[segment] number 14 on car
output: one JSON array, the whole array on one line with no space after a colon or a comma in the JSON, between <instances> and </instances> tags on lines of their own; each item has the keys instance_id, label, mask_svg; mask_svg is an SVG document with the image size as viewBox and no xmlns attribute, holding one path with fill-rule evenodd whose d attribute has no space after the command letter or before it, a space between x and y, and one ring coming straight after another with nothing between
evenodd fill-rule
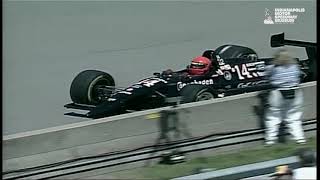
<instances>
[{"instance_id":1,"label":"number 14 on car","mask_svg":"<svg viewBox=\"0 0 320 180\"><path fill-rule=\"evenodd\" d=\"M236 70L239 80L249 79L252 78L260 76L258 74L254 72L251 75L250 72L249 72L247 67L246 64L242 64L242 65L238 66L240 65L235 65L233 69L232 67L232 72L235 72ZM239 67L241 66L241 68Z\"/></svg>"}]
</instances>

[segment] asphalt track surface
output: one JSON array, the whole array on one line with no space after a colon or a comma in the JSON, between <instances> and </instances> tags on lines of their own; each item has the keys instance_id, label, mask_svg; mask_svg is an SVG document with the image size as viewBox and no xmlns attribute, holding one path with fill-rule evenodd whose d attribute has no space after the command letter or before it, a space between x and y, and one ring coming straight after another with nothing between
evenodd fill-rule
<instances>
[{"instance_id":1,"label":"asphalt track surface","mask_svg":"<svg viewBox=\"0 0 320 180\"><path fill-rule=\"evenodd\" d=\"M230 43L248 46L256 50L260 57L271 57L275 50L270 48L269 41L271 34L285 32L287 38L316 42L316 1L229 1L224 2L214 1L183 1L177 2L157 1L125 2L97 1L93 2L85 1L3 1L3 15L3 134L5 135L88 120L86 119L64 116L66 110L63 105L70 102L69 87L74 77L80 72L87 69L94 69L106 71L113 75L118 86L126 86L133 83L142 78L149 76L154 72L170 68L174 70L185 68L192 58L200 54L208 48L215 48L221 45ZM295 13L299 16L294 24L263 24L265 8L271 9L278 8L306 8L305 13ZM288 48L298 57L302 58L306 56L303 48Z\"/></svg>"}]
</instances>

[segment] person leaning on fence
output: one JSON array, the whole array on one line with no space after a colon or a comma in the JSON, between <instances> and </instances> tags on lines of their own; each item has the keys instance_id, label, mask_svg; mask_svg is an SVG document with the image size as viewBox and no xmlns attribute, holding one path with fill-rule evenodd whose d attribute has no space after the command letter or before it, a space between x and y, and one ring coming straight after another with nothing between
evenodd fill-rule
<instances>
[{"instance_id":1,"label":"person leaning on fence","mask_svg":"<svg viewBox=\"0 0 320 180\"><path fill-rule=\"evenodd\" d=\"M271 145L277 142L279 130L279 126L282 120L289 126L290 133L295 141L300 144L304 144L306 141L303 130L301 118L303 113L302 109L303 99L303 92L299 87L301 71L297 62L297 61L290 56L287 50L281 48L275 55L273 60L273 64L268 67L266 71L266 76L273 88L269 91L268 102L269 106L266 112L265 122L266 128L266 134L265 141L266 145Z\"/></svg>"}]
</instances>

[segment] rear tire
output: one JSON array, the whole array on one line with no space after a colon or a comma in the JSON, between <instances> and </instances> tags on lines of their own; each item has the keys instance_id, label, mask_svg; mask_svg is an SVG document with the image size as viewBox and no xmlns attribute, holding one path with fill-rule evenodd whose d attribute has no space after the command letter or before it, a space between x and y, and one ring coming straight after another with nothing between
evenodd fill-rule
<instances>
[{"instance_id":1,"label":"rear tire","mask_svg":"<svg viewBox=\"0 0 320 180\"><path fill-rule=\"evenodd\" d=\"M207 100L215 98L215 93L208 87L203 85L197 84L190 84L181 89L180 93L182 97L182 103L187 103L200 101Z\"/></svg>"},{"instance_id":2,"label":"rear tire","mask_svg":"<svg viewBox=\"0 0 320 180\"><path fill-rule=\"evenodd\" d=\"M71 84L70 90L70 94L71 98L74 103L95 105L99 103L99 99L97 91L97 86L99 85L114 86L115 82L112 76L108 73L96 70L85 70L78 74L74 79Z\"/></svg>"}]
</instances>

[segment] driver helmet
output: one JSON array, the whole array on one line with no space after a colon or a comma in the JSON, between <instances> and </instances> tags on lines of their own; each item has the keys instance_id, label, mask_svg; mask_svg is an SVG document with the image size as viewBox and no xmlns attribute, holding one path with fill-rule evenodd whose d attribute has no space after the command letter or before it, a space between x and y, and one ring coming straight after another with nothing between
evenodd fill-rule
<instances>
[{"instance_id":1,"label":"driver helmet","mask_svg":"<svg viewBox=\"0 0 320 180\"><path fill-rule=\"evenodd\" d=\"M192 61L188 69L189 74L192 75L203 75L207 73L210 69L211 65L211 60L208 59L208 58L201 56L196 56Z\"/></svg>"}]
</instances>

